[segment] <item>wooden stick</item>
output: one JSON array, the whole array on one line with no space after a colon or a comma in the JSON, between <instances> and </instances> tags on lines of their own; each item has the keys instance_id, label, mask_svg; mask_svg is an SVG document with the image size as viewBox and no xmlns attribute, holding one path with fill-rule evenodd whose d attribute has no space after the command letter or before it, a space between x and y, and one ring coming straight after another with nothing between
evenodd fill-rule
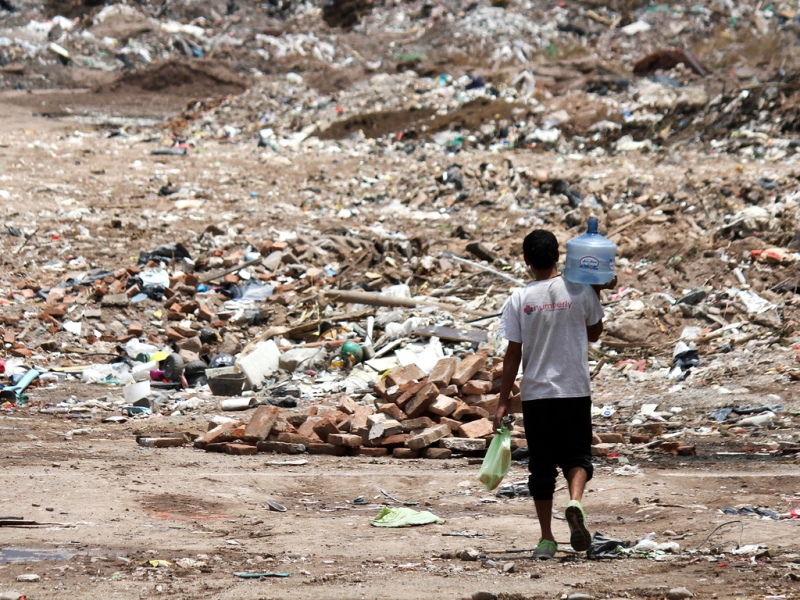
<instances>
[{"instance_id":1,"label":"wooden stick","mask_svg":"<svg viewBox=\"0 0 800 600\"><path fill-rule=\"evenodd\" d=\"M359 304L367 304L375 306L394 307L416 308L420 306L432 306L448 312L462 312L479 316L491 316L492 313L485 311L478 311L462 306L444 303L432 300L417 300L409 298L398 298L375 292L368 292L336 290L322 291L323 296L336 301Z\"/></svg>"},{"instance_id":2,"label":"wooden stick","mask_svg":"<svg viewBox=\"0 0 800 600\"><path fill-rule=\"evenodd\" d=\"M605 236L609 238L620 233L631 226L644 220L659 210L673 210L679 207L676 203L671 205L663 206L659 206L651 209L645 213L635 218L621 226L613 230Z\"/></svg>"},{"instance_id":3,"label":"wooden stick","mask_svg":"<svg viewBox=\"0 0 800 600\"><path fill-rule=\"evenodd\" d=\"M261 262L264 258L260 257L220 271L209 274L207 274L199 278L199 283L206 283L242 269L256 264Z\"/></svg>"}]
</instances>

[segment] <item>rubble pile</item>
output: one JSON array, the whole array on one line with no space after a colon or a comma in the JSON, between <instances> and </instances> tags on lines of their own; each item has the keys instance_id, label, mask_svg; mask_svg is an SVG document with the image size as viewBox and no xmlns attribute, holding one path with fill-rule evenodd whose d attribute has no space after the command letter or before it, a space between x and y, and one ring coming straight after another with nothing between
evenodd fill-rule
<instances>
[{"instance_id":1,"label":"rubble pile","mask_svg":"<svg viewBox=\"0 0 800 600\"><path fill-rule=\"evenodd\" d=\"M492 420L497 401L497 393L502 361L495 359L487 369L487 356L480 354L470 354L460 361L453 357L441 359L428 376L415 364L390 370L377 384L365 400L372 400L375 404L357 403L347 394L334 399L335 407L314 406L303 412L281 417L275 405L258 406L247 425L236 419L227 419L223 422L212 421L213 428L194 440L194 446L209 451L218 451L234 454L253 454L259 451L295 454L305 452L330 455L385 456L390 454L396 458L449 458L454 451L459 454L480 455L494 435ZM513 447L525 447L524 429L516 428ZM521 411L517 398L512 410Z\"/></svg>"},{"instance_id":2,"label":"rubble pile","mask_svg":"<svg viewBox=\"0 0 800 600\"><path fill-rule=\"evenodd\" d=\"M621 288L604 295L606 334L589 350L597 387L618 379L648 389L715 385L730 374L765 375L753 357L770 350L772 383L786 386L800 377L793 353L800 303L795 273L799 256L795 128L798 61L794 60L796 16L790 3L755 6L710 0L690 8L639 3L545 3L371 2L193 3L46 3L22 0L0 7L0 68L3 88L86 87L66 97L41 94L43 114L70 114L82 126L47 143L7 140L10 150L35 153L45 175L34 184L0 173L5 229L0 298L6 377L9 390L6 410L24 408L24 394L79 382L113 386L114 393L91 406L69 398L40 410L118 412L127 420L226 409L285 409L254 443L327 444L411 455L449 449L450 439L489 439L504 342L495 335L498 313L511 292L528 280L518 243L531 228L548 227L565 243L594 215L616 245ZM476 356L488 361L456 386L434 378L438 365ZM363 425L337 406L317 432L315 408L343 393L372 421ZM55 156L92 164L79 186L48 170ZM110 156L135 156L112 186ZM102 111L130 100L136 119ZM235 426L207 446L244 440ZM141 118L143 105L159 114L171 98L167 120ZM665 437L663 450L691 455L692 442L672 448ZM786 44L780 60L768 52L778 42ZM422 370L405 379L399 374L412 365ZM45 197L49 208L28 211ZM344 352L355 343L365 356Z\"/></svg>"}]
</instances>

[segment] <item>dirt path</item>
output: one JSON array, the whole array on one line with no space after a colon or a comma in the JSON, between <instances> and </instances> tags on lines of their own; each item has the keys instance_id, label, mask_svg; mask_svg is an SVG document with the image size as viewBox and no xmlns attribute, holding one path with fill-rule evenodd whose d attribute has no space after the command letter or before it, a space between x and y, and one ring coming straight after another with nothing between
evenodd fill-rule
<instances>
[{"instance_id":1,"label":"dirt path","mask_svg":"<svg viewBox=\"0 0 800 600\"><path fill-rule=\"evenodd\" d=\"M738 461L723 465L677 458L653 464L635 461L641 475L615 475L616 466L601 462L586 496L592 529L630 541L654 531L661 541L671 529L684 552L658 561L639 558L595 562L567 554L547 563L531 561L528 552L511 552L535 546L536 531L530 498L496 499L476 482L476 467L465 460L429 461L308 456L306 465L292 465L293 456L230 457L188 449L154 450L139 448L126 432L52 417L22 415L2 418L3 431L25 432L23 441L1 442L0 503L6 512L43 522L70 524L63 527L0 529L0 547L60 553L61 559L0 564L0 580L34 598L118 597L223 598L290 597L296 598L467 597L478 590L490 590L510 598L551 598L582 591L597 597L663 597L667 588L686 587L700 598L759 597L782 594L796 598L796 585L788 579L798 531L798 521L771 521L720 514L719 510L733 504L774 505L800 487L796 466L775 459L761 461L759 469ZM393 504L381 491L403 501L411 501L447 520L445 524L406 529L381 529L369 525L383 503ZM769 544L775 560L686 553L694 547L718 547L726 553L738 545ZM234 572L288 572L289 578L252 581L235 578ZM453 556L469 546L483 552L488 562L465 562ZM37 583L14 584L15 577L28 572L42 576ZM556 535L568 549L566 523L556 520ZM525 480L525 468L514 465L507 481ZM267 497L287 506L285 514L268 510ZM158 568L141 565L147 560L168 560L175 565ZM704 540L716 527L730 521L739 521L718 531L709 543ZM87 433L65 440L65 432L84 427ZM361 495L371 503L365 507L348 503ZM475 532L472 538L447 535L465 531ZM566 501L563 489L556 493L558 505ZM513 573L503 573L505 565L514 562Z\"/></svg>"}]
</instances>

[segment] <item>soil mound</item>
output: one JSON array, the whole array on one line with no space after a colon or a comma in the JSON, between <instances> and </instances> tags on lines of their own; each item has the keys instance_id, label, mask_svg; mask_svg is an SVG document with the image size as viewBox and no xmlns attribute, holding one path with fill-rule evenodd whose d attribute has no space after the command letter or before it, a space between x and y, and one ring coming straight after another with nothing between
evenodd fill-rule
<instances>
[{"instance_id":1,"label":"soil mound","mask_svg":"<svg viewBox=\"0 0 800 600\"><path fill-rule=\"evenodd\" d=\"M247 89L247 81L225 64L208 60L187 61L183 60L173 60L123 75L109 86L103 86L95 91L102 93L165 93L187 97L217 97L242 93Z\"/></svg>"},{"instance_id":2,"label":"soil mound","mask_svg":"<svg viewBox=\"0 0 800 600\"><path fill-rule=\"evenodd\" d=\"M452 129L456 131L474 131L479 129L482 124L497 120L509 118L517 105L503 100L493 100L481 98L472 101L445 115L439 115L431 119L435 113L433 109L386 111L362 114L337 122L318 134L321 139L341 139L361 130L367 138L377 138L393 133L415 131L419 133L422 125L428 125L424 135L431 135L438 132Z\"/></svg>"}]
</instances>

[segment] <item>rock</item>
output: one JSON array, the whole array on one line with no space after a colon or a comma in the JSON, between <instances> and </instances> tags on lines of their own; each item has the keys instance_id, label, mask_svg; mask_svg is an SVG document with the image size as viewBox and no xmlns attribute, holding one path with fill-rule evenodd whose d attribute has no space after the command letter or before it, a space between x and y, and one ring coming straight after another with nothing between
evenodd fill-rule
<instances>
[{"instance_id":1,"label":"rock","mask_svg":"<svg viewBox=\"0 0 800 600\"><path fill-rule=\"evenodd\" d=\"M695 595L686 588L683 587L679 588L674 588L669 590L666 596L668 600L683 600L687 598L691 598Z\"/></svg>"},{"instance_id":2,"label":"rock","mask_svg":"<svg viewBox=\"0 0 800 600\"><path fill-rule=\"evenodd\" d=\"M464 561L477 561L480 556L480 552L475 549L470 547L465 549L458 552L458 558Z\"/></svg>"},{"instance_id":3,"label":"rock","mask_svg":"<svg viewBox=\"0 0 800 600\"><path fill-rule=\"evenodd\" d=\"M503 571L504 573L508 573L510 574L515 572L515 563L513 562L508 562L503 565Z\"/></svg>"},{"instance_id":4,"label":"rock","mask_svg":"<svg viewBox=\"0 0 800 600\"><path fill-rule=\"evenodd\" d=\"M41 579L39 575L31 573L29 574L22 574L16 577L16 582L35 582Z\"/></svg>"},{"instance_id":5,"label":"rock","mask_svg":"<svg viewBox=\"0 0 800 600\"><path fill-rule=\"evenodd\" d=\"M235 335L229 332L228 332L223 335L223 341L216 349L216 354L225 354L236 355L242 348L239 338Z\"/></svg>"},{"instance_id":6,"label":"rock","mask_svg":"<svg viewBox=\"0 0 800 600\"><path fill-rule=\"evenodd\" d=\"M498 597L498 595L492 592L486 591L480 591L472 594L472 600L496 600Z\"/></svg>"}]
</instances>

